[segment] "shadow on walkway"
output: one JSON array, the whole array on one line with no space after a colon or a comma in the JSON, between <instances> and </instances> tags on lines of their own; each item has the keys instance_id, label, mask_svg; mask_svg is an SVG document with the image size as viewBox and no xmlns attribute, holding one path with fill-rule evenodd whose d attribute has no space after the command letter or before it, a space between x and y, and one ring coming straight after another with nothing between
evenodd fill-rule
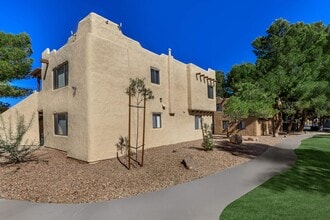
<instances>
[{"instance_id":1,"label":"shadow on walkway","mask_svg":"<svg viewBox=\"0 0 330 220\"><path fill-rule=\"evenodd\" d=\"M284 191L288 189L300 190L307 191L311 193L319 193L323 195L329 195L330 189L330 162L328 159L324 160L321 158L330 158L330 153L316 150L306 149L298 149L294 151L298 155L298 159L295 163L291 169L277 176L272 179L272 184L268 184L266 183L261 186L277 191ZM259 175L260 179L264 175L270 175L267 173Z\"/></svg>"},{"instance_id":2,"label":"shadow on walkway","mask_svg":"<svg viewBox=\"0 0 330 220\"><path fill-rule=\"evenodd\" d=\"M239 145L231 143L228 141L216 141L215 139L215 147L217 150L224 151L231 153L233 155L246 158L253 159L259 156L267 150L270 146L268 145L257 143L243 143Z\"/></svg>"}]
</instances>

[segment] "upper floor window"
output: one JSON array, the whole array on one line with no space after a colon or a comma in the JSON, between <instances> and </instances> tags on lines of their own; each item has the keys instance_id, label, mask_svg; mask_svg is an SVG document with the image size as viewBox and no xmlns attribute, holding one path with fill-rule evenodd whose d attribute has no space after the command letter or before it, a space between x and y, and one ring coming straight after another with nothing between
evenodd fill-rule
<instances>
[{"instance_id":1,"label":"upper floor window","mask_svg":"<svg viewBox=\"0 0 330 220\"><path fill-rule=\"evenodd\" d=\"M151 83L158 84L160 84L160 81L159 70L155 69L156 68L152 68L150 69L151 75Z\"/></svg>"},{"instance_id":2,"label":"upper floor window","mask_svg":"<svg viewBox=\"0 0 330 220\"><path fill-rule=\"evenodd\" d=\"M159 113L154 113L153 112L152 117L153 128L161 128L161 114Z\"/></svg>"},{"instance_id":3,"label":"upper floor window","mask_svg":"<svg viewBox=\"0 0 330 220\"><path fill-rule=\"evenodd\" d=\"M195 128L196 130L201 129L202 125L202 116L195 116Z\"/></svg>"},{"instance_id":4,"label":"upper floor window","mask_svg":"<svg viewBox=\"0 0 330 220\"><path fill-rule=\"evenodd\" d=\"M210 85L209 84L207 88L208 90L208 97L209 99L213 99L214 97L214 93L213 89L214 87Z\"/></svg>"},{"instance_id":5,"label":"upper floor window","mask_svg":"<svg viewBox=\"0 0 330 220\"><path fill-rule=\"evenodd\" d=\"M222 103L218 103L217 105L216 103L216 111L221 112L222 110Z\"/></svg>"},{"instance_id":6,"label":"upper floor window","mask_svg":"<svg viewBox=\"0 0 330 220\"><path fill-rule=\"evenodd\" d=\"M56 89L67 86L68 84L68 62L64 62L55 68L53 72L53 81L54 89Z\"/></svg>"},{"instance_id":7,"label":"upper floor window","mask_svg":"<svg viewBox=\"0 0 330 220\"><path fill-rule=\"evenodd\" d=\"M54 114L54 125L55 135L59 135L66 136L68 135L68 113L58 113Z\"/></svg>"}]
</instances>

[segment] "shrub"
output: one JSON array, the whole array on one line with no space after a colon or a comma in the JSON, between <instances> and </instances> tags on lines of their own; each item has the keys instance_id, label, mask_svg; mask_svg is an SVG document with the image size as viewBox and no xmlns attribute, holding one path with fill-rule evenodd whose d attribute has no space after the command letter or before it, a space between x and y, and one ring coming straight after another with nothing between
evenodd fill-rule
<instances>
[{"instance_id":1,"label":"shrub","mask_svg":"<svg viewBox=\"0 0 330 220\"><path fill-rule=\"evenodd\" d=\"M34 116L34 114L26 125L24 115L20 115L16 112L17 121L15 127L13 128L11 119L10 117L7 124L0 114L0 159L5 162L12 163L17 163L29 161L37 159L34 155L33 157L33 153L42 146L37 145L32 142L30 144L27 139L22 145L23 138L30 128L31 128Z\"/></svg>"},{"instance_id":2,"label":"shrub","mask_svg":"<svg viewBox=\"0 0 330 220\"><path fill-rule=\"evenodd\" d=\"M214 146L213 137L212 133L210 129L210 126L208 124L204 123L202 130L203 128L203 140L202 147L206 150L208 151L213 150Z\"/></svg>"}]
</instances>

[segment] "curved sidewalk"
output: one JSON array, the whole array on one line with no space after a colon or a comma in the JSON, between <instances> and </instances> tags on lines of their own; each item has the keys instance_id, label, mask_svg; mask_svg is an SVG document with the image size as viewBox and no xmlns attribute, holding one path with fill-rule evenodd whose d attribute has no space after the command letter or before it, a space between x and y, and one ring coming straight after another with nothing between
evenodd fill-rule
<instances>
[{"instance_id":1,"label":"curved sidewalk","mask_svg":"<svg viewBox=\"0 0 330 220\"><path fill-rule=\"evenodd\" d=\"M136 220L199 220L218 219L223 209L230 203L258 186L276 174L288 168L294 163L296 156L293 150L300 145L301 140L314 136L308 135L292 136L283 140L275 147L271 147L261 156L253 160L235 167L204 178L185 183L156 192L148 193L122 199L104 202L77 204L48 204L9 200L0 200L0 219L13 220L29 219L40 220L60 219L81 220L93 219Z\"/></svg>"}]
</instances>

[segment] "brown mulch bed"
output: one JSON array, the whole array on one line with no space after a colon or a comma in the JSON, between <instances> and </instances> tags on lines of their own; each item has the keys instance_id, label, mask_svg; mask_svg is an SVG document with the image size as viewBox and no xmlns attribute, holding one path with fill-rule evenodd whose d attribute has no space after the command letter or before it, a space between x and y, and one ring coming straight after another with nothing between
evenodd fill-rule
<instances>
[{"instance_id":1,"label":"brown mulch bed","mask_svg":"<svg viewBox=\"0 0 330 220\"><path fill-rule=\"evenodd\" d=\"M215 150L207 152L200 148L202 141L194 141L148 149L145 152L145 162L143 167L133 166L131 170L127 170L116 158L102 161L92 164L87 163L68 158L64 152L48 148L43 148L36 153L39 160L25 163L9 165L0 164L0 198L23 200L27 200L37 202L60 203L77 203L101 201L121 198L145 192L156 191L171 186L203 177L248 161L263 153L269 146L273 146L281 140L281 138L265 137L259 137L259 141L255 142L245 142L239 146L231 144L225 139L219 137L215 139L216 146ZM193 169L187 170L180 162L188 155L192 158L193 164ZM121 157L122 162L126 162L126 158Z\"/></svg>"}]
</instances>

